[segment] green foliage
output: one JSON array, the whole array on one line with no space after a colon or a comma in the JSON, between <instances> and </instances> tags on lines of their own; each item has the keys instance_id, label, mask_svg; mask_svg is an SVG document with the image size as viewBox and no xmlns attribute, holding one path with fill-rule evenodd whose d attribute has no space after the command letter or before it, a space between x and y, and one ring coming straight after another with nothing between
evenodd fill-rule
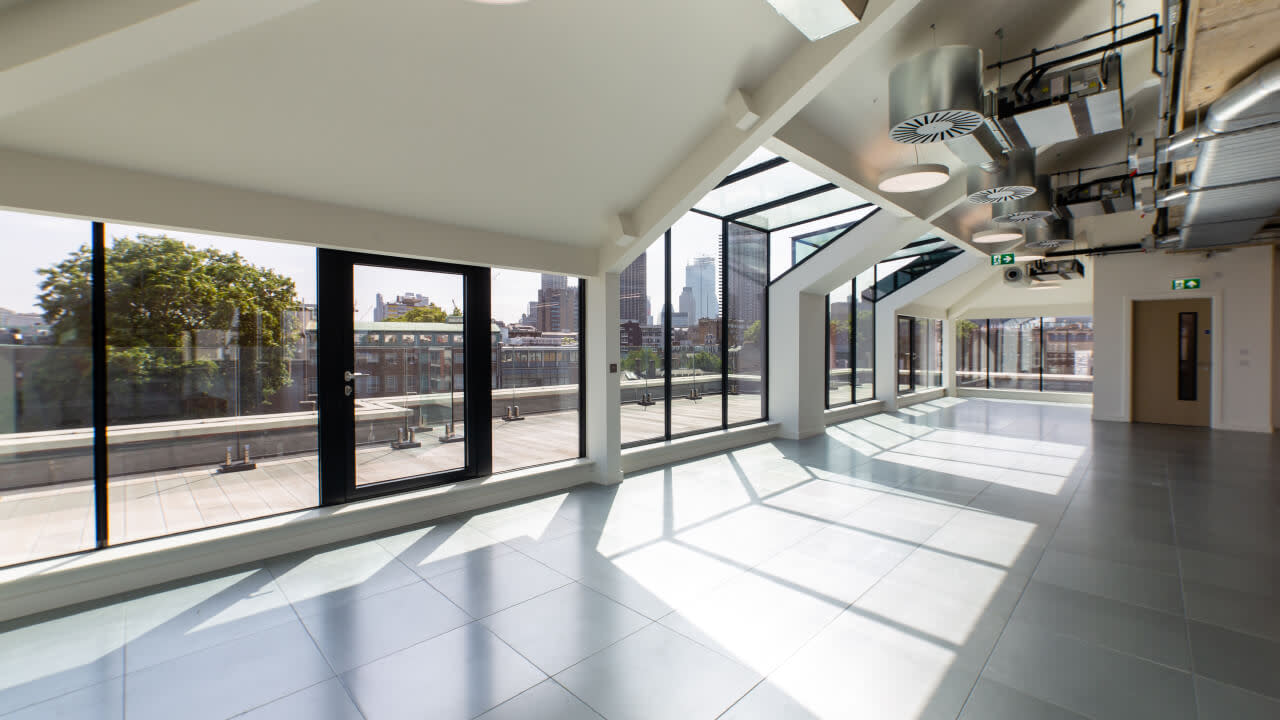
<instances>
[{"instance_id":1,"label":"green foliage","mask_svg":"<svg viewBox=\"0 0 1280 720\"><path fill-rule=\"evenodd\" d=\"M656 352L649 348L637 348L628 352L622 363L623 369L644 376L648 376L662 365Z\"/></svg>"},{"instance_id":2,"label":"green foliage","mask_svg":"<svg viewBox=\"0 0 1280 720\"><path fill-rule=\"evenodd\" d=\"M959 320L957 323L957 331L958 337L962 339L967 338L978 328L977 324L969 320Z\"/></svg>"},{"instance_id":3,"label":"green foliage","mask_svg":"<svg viewBox=\"0 0 1280 720\"><path fill-rule=\"evenodd\" d=\"M750 325L744 333L743 338L744 344L753 344L759 342L762 327L761 325L761 321L757 320Z\"/></svg>"},{"instance_id":4,"label":"green foliage","mask_svg":"<svg viewBox=\"0 0 1280 720\"><path fill-rule=\"evenodd\" d=\"M720 358L713 354L705 351L699 351L687 359L688 366L700 370L710 372L716 372L720 370Z\"/></svg>"},{"instance_id":5,"label":"green foliage","mask_svg":"<svg viewBox=\"0 0 1280 720\"><path fill-rule=\"evenodd\" d=\"M173 409L158 406L175 398L183 402L211 395L236 403L231 409L245 413L266 410L277 392L290 383L288 347L298 338L295 329L286 325L289 312L299 309L294 280L253 265L238 254L199 248L166 236L139 235L135 238L116 238L106 249L106 325L112 421L174 415ZM87 343L91 332L89 247L83 246L55 266L38 270L43 277L38 301L58 343ZM54 376L38 378L43 384L71 380Z\"/></svg>"},{"instance_id":6,"label":"green foliage","mask_svg":"<svg viewBox=\"0 0 1280 720\"><path fill-rule=\"evenodd\" d=\"M445 311L433 303L423 306L410 308L407 312L399 316L386 318L383 322L424 322L441 323L446 322L447 318Z\"/></svg>"}]
</instances>

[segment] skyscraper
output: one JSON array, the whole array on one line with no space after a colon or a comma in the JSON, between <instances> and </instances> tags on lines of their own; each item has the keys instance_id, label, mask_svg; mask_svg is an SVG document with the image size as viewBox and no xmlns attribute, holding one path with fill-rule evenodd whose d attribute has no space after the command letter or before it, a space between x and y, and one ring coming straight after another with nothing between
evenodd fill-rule
<instances>
[{"instance_id":1,"label":"skyscraper","mask_svg":"<svg viewBox=\"0 0 1280 720\"><path fill-rule=\"evenodd\" d=\"M687 318L697 318L697 305L691 287L686 286L683 289L679 298L678 307L678 311L685 314Z\"/></svg>"},{"instance_id":2,"label":"skyscraper","mask_svg":"<svg viewBox=\"0 0 1280 720\"><path fill-rule=\"evenodd\" d=\"M648 318L647 273L647 253L639 255L620 275L620 322L634 321L646 325Z\"/></svg>"},{"instance_id":3,"label":"skyscraper","mask_svg":"<svg viewBox=\"0 0 1280 720\"><path fill-rule=\"evenodd\" d=\"M707 256L695 258L688 263L685 270L685 285L692 290L695 314L690 316L691 325L701 318L717 319L720 315L720 307L718 299L718 277L715 258Z\"/></svg>"},{"instance_id":4,"label":"skyscraper","mask_svg":"<svg viewBox=\"0 0 1280 720\"><path fill-rule=\"evenodd\" d=\"M541 290L562 290L568 288L568 277L563 275L548 274L544 273L541 276Z\"/></svg>"},{"instance_id":5,"label":"skyscraper","mask_svg":"<svg viewBox=\"0 0 1280 720\"><path fill-rule=\"evenodd\" d=\"M729 222L727 277L727 288L731 324L744 329L754 323L763 319L763 300L768 279L767 250L767 234Z\"/></svg>"}]
</instances>

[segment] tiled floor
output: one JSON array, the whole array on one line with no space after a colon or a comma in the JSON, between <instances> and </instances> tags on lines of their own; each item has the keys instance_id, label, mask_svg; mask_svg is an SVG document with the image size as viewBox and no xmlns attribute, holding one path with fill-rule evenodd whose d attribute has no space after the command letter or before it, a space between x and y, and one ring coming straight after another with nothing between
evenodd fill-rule
<instances>
[{"instance_id":1,"label":"tiled floor","mask_svg":"<svg viewBox=\"0 0 1280 720\"><path fill-rule=\"evenodd\" d=\"M662 719L733 718L1189 719L1274 720L1280 713L1280 441L1270 436L1090 422L1087 407L947 399L836 426L815 440L762 444L632 476L619 486L586 488L344 546L289 557L74 614L0 627L0 718L309 718Z\"/></svg>"}]
</instances>

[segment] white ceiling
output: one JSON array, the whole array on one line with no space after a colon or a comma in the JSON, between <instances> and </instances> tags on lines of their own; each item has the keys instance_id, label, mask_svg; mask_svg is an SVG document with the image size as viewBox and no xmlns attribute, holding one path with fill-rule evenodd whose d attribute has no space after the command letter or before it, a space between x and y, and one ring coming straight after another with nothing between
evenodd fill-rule
<instances>
[{"instance_id":1,"label":"white ceiling","mask_svg":"<svg viewBox=\"0 0 1280 720\"><path fill-rule=\"evenodd\" d=\"M563 243L593 246L605 239L609 219L635 205L712 129L732 89L757 86L805 41L762 0L546 0L502 6L452 0L409 3L393 0L322 0L309 6L0 120L0 146L207 182L395 213Z\"/></svg>"}]
</instances>

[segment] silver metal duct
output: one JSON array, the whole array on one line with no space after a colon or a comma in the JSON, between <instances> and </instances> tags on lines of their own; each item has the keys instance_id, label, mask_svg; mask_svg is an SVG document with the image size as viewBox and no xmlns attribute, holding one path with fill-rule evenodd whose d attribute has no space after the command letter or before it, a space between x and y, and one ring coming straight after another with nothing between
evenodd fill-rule
<instances>
[{"instance_id":1,"label":"silver metal duct","mask_svg":"<svg viewBox=\"0 0 1280 720\"><path fill-rule=\"evenodd\" d=\"M1060 220L1040 221L1027 223L1024 227L1024 231L1026 238L1025 246L1035 248L1054 249L1069 241L1070 237L1066 221Z\"/></svg>"},{"instance_id":2,"label":"silver metal duct","mask_svg":"<svg viewBox=\"0 0 1280 720\"><path fill-rule=\"evenodd\" d=\"M983 66L981 48L953 45L931 49L897 65L889 77L890 137L897 142L916 144L943 141L971 133L983 123Z\"/></svg>"},{"instance_id":3,"label":"silver metal duct","mask_svg":"<svg viewBox=\"0 0 1280 720\"><path fill-rule=\"evenodd\" d=\"M1035 172L1035 150L1013 150L1006 155L994 171L989 172L977 167L970 167L967 180L968 184L969 202L976 204L988 204L1029 197L1037 192Z\"/></svg>"},{"instance_id":4,"label":"silver metal duct","mask_svg":"<svg viewBox=\"0 0 1280 720\"><path fill-rule=\"evenodd\" d=\"M1051 205L1053 195L1049 176L1045 175L1036 176L1035 183L1036 192L1026 197L1007 200L995 203L992 210L992 221L1000 223L1030 223L1034 221L1040 221L1053 216L1054 212Z\"/></svg>"},{"instance_id":5,"label":"silver metal duct","mask_svg":"<svg viewBox=\"0 0 1280 720\"><path fill-rule=\"evenodd\" d=\"M1280 61L1273 61L1245 79L1212 104L1204 124L1205 131L1193 142L1198 151L1196 167L1187 186L1188 199L1180 231L1180 249L1206 248L1247 243L1280 208ZM1187 148L1189 144L1183 137L1175 147Z\"/></svg>"}]
</instances>

